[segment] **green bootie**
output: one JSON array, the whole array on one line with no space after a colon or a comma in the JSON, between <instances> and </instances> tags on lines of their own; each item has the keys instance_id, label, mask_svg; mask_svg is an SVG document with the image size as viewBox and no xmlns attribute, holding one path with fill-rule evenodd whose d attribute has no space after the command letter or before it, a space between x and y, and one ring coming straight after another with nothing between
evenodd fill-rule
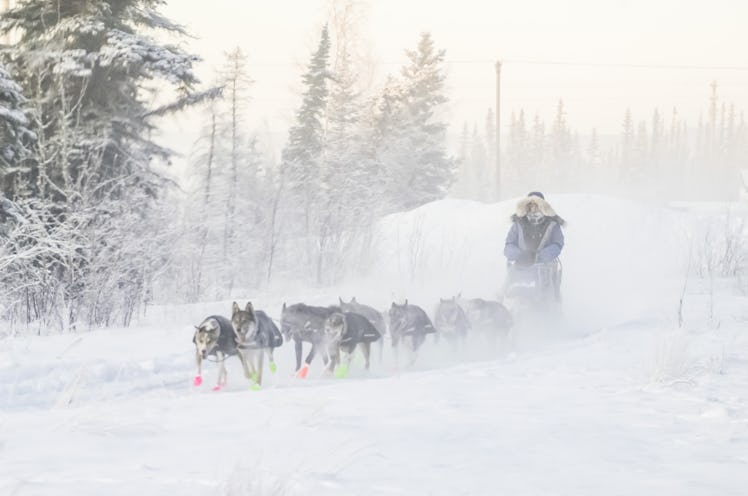
<instances>
[{"instance_id":1,"label":"green bootie","mask_svg":"<svg viewBox=\"0 0 748 496\"><path fill-rule=\"evenodd\" d=\"M269 368L272 373L276 373L277 371L277 366L275 362L270 362L269 364Z\"/></svg>"},{"instance_id":2,"label":"green bootie","mask_svg":"<svg viewBox=\"0 0 748 496\"><path fill-rule=\"evenodd\" d=\"M340 364L336 369L334 373L334 374L336 378L344 378L347 376L348 372L348 365L346 364Z\"/></svg>"}]
</instances>

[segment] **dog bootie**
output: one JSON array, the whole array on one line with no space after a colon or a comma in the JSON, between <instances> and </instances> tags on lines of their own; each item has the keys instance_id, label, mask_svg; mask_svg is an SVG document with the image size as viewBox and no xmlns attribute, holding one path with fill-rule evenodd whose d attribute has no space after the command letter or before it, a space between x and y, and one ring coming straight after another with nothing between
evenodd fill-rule
<instances>
[{"instance_id":1,"label":"dog bootie","mask_svg":"<svg viewBox=\"0 0 748 496\"><path fill-rule=\"evenodd\" d=\"M261 389L261 385L256 382L255 382L250 386L250 390L253 391L260 391Z\"/></svg>"},{"instance_id":2,"label":"dog bootie","mask_svg":"<svg viewBox=\"0 0 748 496\"><path fill-rule=\"evenodd\" d=\"M344 378L347 376L348 372L348 365L346 364L340 364L336 369L334 374L336 378Z\"/></svg>"},{"instance_id":3,"label":"dog bootie","mask_svg":"<svg viewBox=\"0 0 748 496\"><path fill-rule=\"evenodd\" d=\"M272 373L276 373L277 371L277 366L275 362L270 362L269 364L269 368Z\"/></svg>"},{"instance_id":4,"label":"dog bootie","mask_svg":"<svg viewBox=\"0 0 748 496\"><path fill-rule=\"evenodd\" d=\"M298 370L297 375L297 377L303 379L307 377L309 369L309 364L305 364Z\"/></svg>"},{"instance_id":5,"label":"dog bootie","mask_svg":"<svg viewBox=\"0 0 748 496\"><path fill-rule=\"evenodd\" d=\"M222 386L218 384L216 385L212 388L212 391L216 391L216 392L221 390Z\"/></svg>"},{"instance_id":6,"label":"dog bootie","mask_svg":"<svg viewBox=\"0 0 748 496\"><path fill-rule=\"evenodd\" d=\"M198 376L195 376L193 380L193 385L196 386L201 386L202 384L202 378L199 374Z\"/></svg>"}]
</instances>

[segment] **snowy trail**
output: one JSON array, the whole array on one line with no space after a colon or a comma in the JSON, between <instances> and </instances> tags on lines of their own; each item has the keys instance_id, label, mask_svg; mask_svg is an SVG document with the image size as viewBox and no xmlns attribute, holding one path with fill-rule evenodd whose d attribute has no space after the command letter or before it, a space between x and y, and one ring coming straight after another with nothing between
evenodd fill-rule
<instances>
[{"instance_id":1,"label":"snowy trail","mask_svg":"<svg viewBox=\"0 0 748 496\"><path fill-rule=\"evenodd\" d=\"M227 494L525 494L743 494L748 477L748 442L748 403L733 391L747 390L746 353L733 349L723 365L730 373L714 374L704 369L683 384L654 382L650 379L659 337L654 330L621 326L579 337L556 340L494 360L433 368L425 354L423 369L392 375L383 371L342 381L315 379L300 384L284 375L268 376L266 388L258 394L244 390L237 364L230 368L231 387L217 394L188 386L193 370L189 342L182 354L129 350L133 332L93 333L58 360L57 356L68 340L53 338L57 345L31 343L15 361L25 366L0 368L4 389L8 378L17 377L14 393L3 390L0 429L0 488L3 494L164 494L203 495L223 491ZM86 371L70 404L60 401L77 367ZM98 339L107 339L111 356L90 354ZM22 359L30 352L42 354L36 370ZM279 355L279 365L289 365L290 352ZM708 342L713 337L697 335L690 339Z\"/></svg>"}]
</instances>

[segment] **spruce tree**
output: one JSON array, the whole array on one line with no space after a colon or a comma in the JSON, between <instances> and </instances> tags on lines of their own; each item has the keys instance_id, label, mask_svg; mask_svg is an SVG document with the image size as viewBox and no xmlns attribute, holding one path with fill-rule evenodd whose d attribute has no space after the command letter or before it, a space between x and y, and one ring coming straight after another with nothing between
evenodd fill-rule
<instances>
[{"instance_id":1,"label":"spruce tree","mask_svg":"<svg viewBox=\"0 0 748 496\"><path fill-rule=\"evenodd\" d=\"M330 43L327 25L321 30L321 38L317 49L312 56L307 71L302 77L302 82L305 88L301 105L296 114L296 123L290 128L288 142L282 153L282 166L287 184L292 193L301 198L305 212L313 204L321 181L321 165L324 142L324 118L329 92L328 88L329 70Z\"/></svg>"},{"instance_id":2,"label":"spruce tree","mask_svg":"<svg viewBox=\"0 0 748 496\"><path fill-rule=\"evenodd\" d=\"M34 143L35 135L29 128L29 121L25 113L26 100L22 93L21 87L11 79L10 75L1 64L0 67L0 176L2 180L2 193L11 198L15 197L14 180L19 174L27 171L28 166L27 162L31 157L30 146Z\"/></svg>"},{"instance_id":3,"label":"spruce tree","mask_svg":"<svg viewBox=\"0 0 748 496\"><path fill-rule=\"evenodd\" d=\"M444 94L444 65L445 50L437 50L429 33L422 33L416 49L405 51L410 63L402 69L404 105L407 119L406 136L412 154L410 160L399 165L404 169L404 183L399 185L399 200L403 208L412 208L444 197L455 178L455 160L446 154L446 134L447 124L441 120L441 111L448 98Z\"/></svg>"}]
</instances>

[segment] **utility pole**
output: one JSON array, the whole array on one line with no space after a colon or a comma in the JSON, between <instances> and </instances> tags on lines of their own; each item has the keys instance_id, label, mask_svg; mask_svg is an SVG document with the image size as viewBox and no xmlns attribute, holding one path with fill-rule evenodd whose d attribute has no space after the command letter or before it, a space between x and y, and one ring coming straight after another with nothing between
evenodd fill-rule
<instances>
[{"instance_id":1,"label":"utility pole","mask_svg":"<svg viewBox=\"0 0 748 496\"><path fill-rule=\"evenodd\" d=\"M501 175L501 148L500 144L501 138L501 121L500 117L501 113L500 98L501 68L502 64L501 61L497 61L495 65L496 73L496 108L495 117L496 121L495 130L496 135L495 140L495 163L496 185L496 192L497 200L501 200L501 188L502 184Z\"/></svg>"}]
</instances>

